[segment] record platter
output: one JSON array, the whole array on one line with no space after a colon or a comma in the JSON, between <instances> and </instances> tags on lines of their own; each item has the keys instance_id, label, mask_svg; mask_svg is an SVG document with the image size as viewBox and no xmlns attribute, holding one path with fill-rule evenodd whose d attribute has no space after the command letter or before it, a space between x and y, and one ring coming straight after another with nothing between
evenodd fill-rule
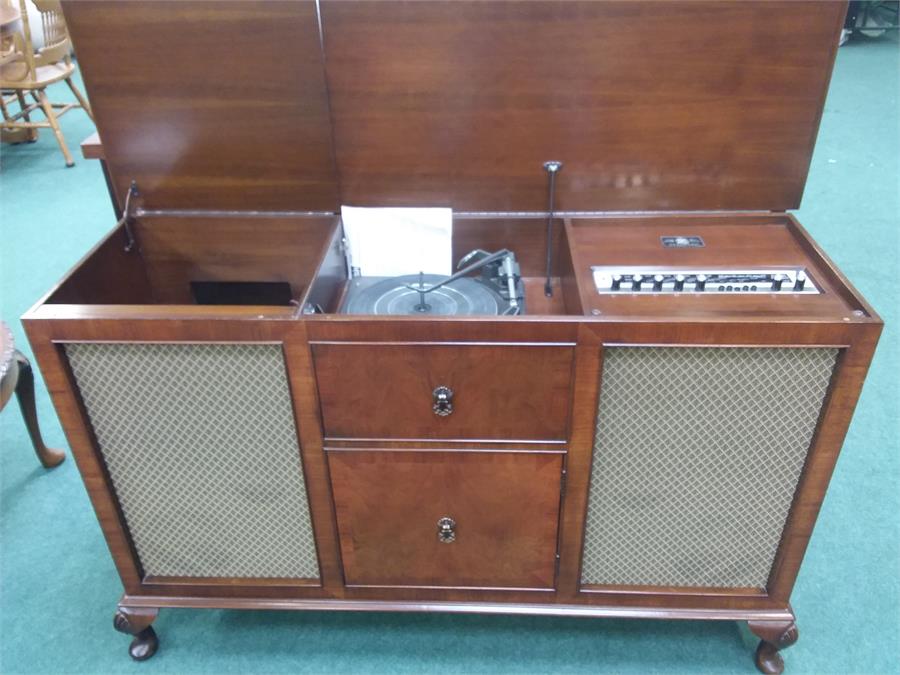
<instances>
[{"instance_id":1,"label":"record platter","mask_svg":"<svg viewBox=\"0 0 900 675\"><path fill-rule=\"evenodd\" d=\"M450 276L421 273L394 277L356 277L350 282L341 312L347 314L434 316L453 316L516 315L524 313L524 288L515 254L505 249L492 253L478 249L464 256L457 266L458 271ZM468 276L479 271L480 276Z\"/></svg>"}]
</instances>

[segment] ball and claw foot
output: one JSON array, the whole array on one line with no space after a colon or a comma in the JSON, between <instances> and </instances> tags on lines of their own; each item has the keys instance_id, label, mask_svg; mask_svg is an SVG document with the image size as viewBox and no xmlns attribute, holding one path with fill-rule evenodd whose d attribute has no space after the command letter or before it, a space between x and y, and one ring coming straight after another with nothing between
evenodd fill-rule
<instances>
[{"instance_id":1,"label":"ball and claw foot","mask_svg":"<svg viewBox=\"0 0 900 675\"><path fill-rule=\"evenodd\" d=\"M151 624L158 614L158 610L151 608L131 608L119 607L114 618L114 627L117 631L135 636L129 647L129 653L133 660L140 661L147 660L155 654L159 645L159 640Z\"/></svg>"},{"instance_id":2,"label":"ball and claw foot","mask_svg":"<svg viewBox=\"0 0 900 675\"><path fill-rule=\"evenodd\" d=\"M800 635L798 629L794 621L784 622L763 621L757 622L750 621L748 625L751 631L761 639L755 653L755 664L759 670L767 675L780 675L784 669L784 661L779 652L795 643Z\"/></svg>"}]
</instances>

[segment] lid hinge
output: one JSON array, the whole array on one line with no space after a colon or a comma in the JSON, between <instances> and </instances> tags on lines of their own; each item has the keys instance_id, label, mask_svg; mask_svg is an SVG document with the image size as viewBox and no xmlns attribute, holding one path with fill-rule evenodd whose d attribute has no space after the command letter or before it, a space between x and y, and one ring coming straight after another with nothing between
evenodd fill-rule
<instances>
[{"instance_id":1,"label":"lid hinge","mask_svg":"<svg viewBox=\"0 0 900 675\"><path fill-rule=\"evenodd\" d=\"M547 161L542 165L548 177L548 207L546 241L546 279L544 291L547 297L552 297L553 293L552 286L552 258L553 254L552 245L552 230L555 206L556 175L563 168L563 163L559 161Z\"/></svg>"},{"instance_id":2,"label":"lid hinge","mask_svg":"<svg viewBox=\"0 0 900 675\"><path fill-rule=\"evenodd\" d=\"M126 239L126 243L124 247L124 252L131 252L137 248L137 244L132 227L132 221L134 214L132 204L132 198L139 195L138 189L136 181L132 180L126 194L123 212L121 217L115 227L123 226Z\"/></svg>"}]
</instances>

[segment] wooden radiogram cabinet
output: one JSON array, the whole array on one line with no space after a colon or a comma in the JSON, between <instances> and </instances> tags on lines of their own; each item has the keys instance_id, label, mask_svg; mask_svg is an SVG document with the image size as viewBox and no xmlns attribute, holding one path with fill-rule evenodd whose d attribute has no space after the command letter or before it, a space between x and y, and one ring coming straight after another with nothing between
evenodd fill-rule
<instances>
[{"instance_id":1,"label":"wooden radiogram cabinet","mask_svg":"<svg viewBox=\"0 0 900 675\"><path fill-rule=\"evenodd\" d=\"M478 612L746 621L761 640L755 662L766 673L781 672L780 650L798 639L789 598L881 329L881 321L790 213L800 202L845 10L836 2L339 2L331 0L106 3L82 0L63 3L123 219L23 320L124 586L114 627L133 636L131 656L148 659L159 645L151 624L161 608L258 608ZM352 297L375 297L348 269L342 206L452 207L452 261L476 250L514 253L517 267L486 267L461 281L492 301L518 299L491 313L437 312L428 300L394 314L347 312Z\"/></svg>"}]
</instances>

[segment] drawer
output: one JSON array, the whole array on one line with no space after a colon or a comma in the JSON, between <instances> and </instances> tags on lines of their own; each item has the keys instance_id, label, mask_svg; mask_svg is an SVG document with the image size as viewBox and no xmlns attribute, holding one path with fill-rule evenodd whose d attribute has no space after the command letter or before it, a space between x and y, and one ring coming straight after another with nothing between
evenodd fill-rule
<instances>
[{"instance_id":1,"label":"drawer","mask_svg":"<svg viewBox=\"0 0 900 675\"><path fill-rule=\"evenodd\" d=\"M329 451L328 457L346 585L363 586L416 586L550 589L554 587L561 475L563 454L551 453L452 452L434 451L341 451Z\"/></svg>"},{"instance_id":2,"label":"drawer","mask_svg":"<svg viewBox=\"0 0 900 675\"><path fill-rule=\"evenodd\" d=\"M574 349L570 347L554 345L471 345L320 343L312 346L325 436L332 438L404 439L527 440L566 440ZM435 390L445 386L452 394L442 416L435 411Z\"/></svg>"}]
</instances>

